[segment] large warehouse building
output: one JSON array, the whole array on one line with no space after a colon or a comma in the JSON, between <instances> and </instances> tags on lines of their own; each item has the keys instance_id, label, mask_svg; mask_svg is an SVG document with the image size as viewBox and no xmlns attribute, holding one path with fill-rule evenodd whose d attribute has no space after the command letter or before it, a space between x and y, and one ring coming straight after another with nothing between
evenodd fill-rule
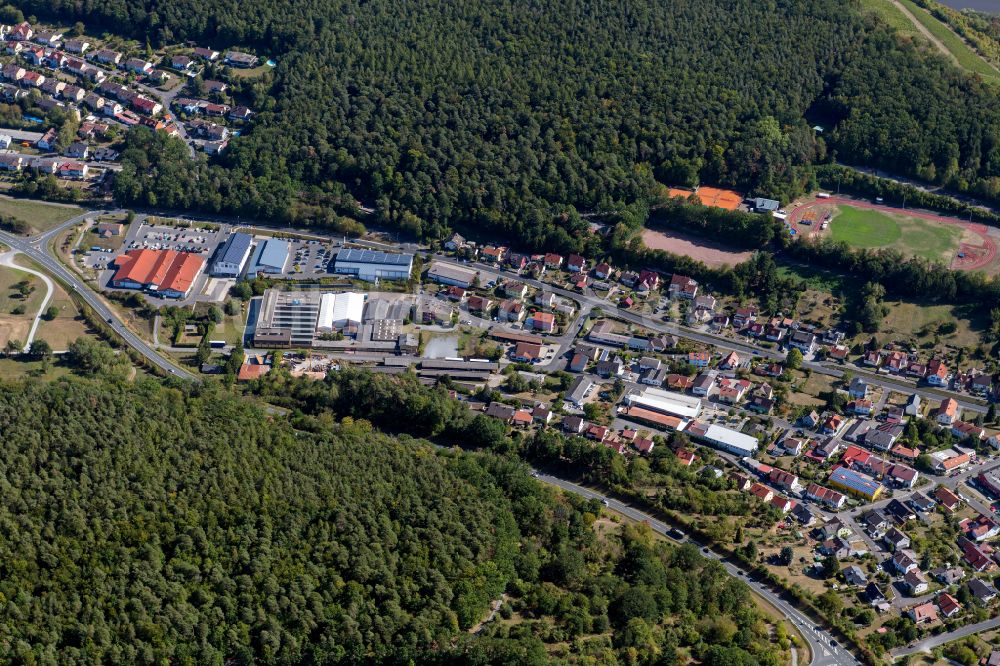
<instances>
[{"instance_id":1,"label":"large warehouse building","mask_svg":"<svg viewBox=\"0 0 1000 666\"><path fill-rule=\"evenodd\" d=\"M677 393L654 388L647 388L640 392L627 395L625 399L626 404L659 413L678 417L682 419L695 419L701 412L701 400L696 398Z\"/></svg>"},{"instance_id":2,"label":"large warehouse building","mask_svg":"<svg viewBox=\"0 0 1000 666\"><path fill-rule=\"evenodd\" d=\"M716 448L745 457L752 457L759 445L757 438L723 426L695 421L688 425L685 431L690 437L703 441Z\"/></svg>"},{"instance_id":3,"label":"large warehouse building","mask_svg":"<svg viewBox=\"0 0 1000 666\"><path fill-rule=\"evenodd\" d=\"M212 275L218 277L239 277L250 256L252 247L252 238L249 234L238 232L232 234L221 248L211 270Z\"/></svg>"},{"instance_id":4,"label":"large warehouse building","mask_svg":"<svg viewBox=\"0 0 1000 666\"><path fill-rule=\"evenodd\" d=\"M413 254L397 254L371 250L357 249L343 249L336 256L334 273L353 276L365 281L388 280L404 280L409 279L412 268Z\"/></svg>"},{"instance_id":5,"label":"large warehouse building","mask_svg":"<svg viewBox=\"0 0 1000 666\"><path fill-rule=\"evenodd\" d=\"M184 298L189 294L199 274L204 268L205 260L200 255L172 250L161 250L142 249L127 251L115 259L116 272L109 283L113 288L136 289L144 289L166 298Z\"/></svg>"},{"instance_id":6,"label":"large warehouse building","mask_svg":"<svg viewBox=\"0 0 1000 666\"><path fill-rule=\"evenodd\" d=\"M265 293L258 317L254 337L255 344L262 346L279 346L308 347L313 343L321 301L321 294L317 292L287 292L269 288Z\"/></svg>"},{"instance_id":7,"label":"large warehouse building","mask_svg":"<svg viewBox=\"0 0 1000 666\"><path fill-rule=\"evenodd\" d=\"M276 274L282 273L289 257L289 242L278 239L268 239L258 245L257 249L253 256L248 273L254 275L259 273Z\"/></svg>"},{"instance_id":8,"label":"large warehouse building","mask_svg":"<svg viewBox=\"0 0 1000 666\"><path fill-rule=\"evenodd\" d=\"M365 301L365 294L352 292L335 294L331 293L326 293L322 295L316 327L317 331L321 333L330 332L336 330L341 330L351 325L358 325L362 323Z\"/></svg>"},{"instance_id":9,"label":"large warehouse building","mask_svg":"<svg viewBox=\"0 0 1000 666\"><path fill-rule=\"evenodd\" d=\"M440 262L434 262L429 269L427 275L428 278L440 284L462 287L467 289L471 287L476 279L478 272L468 268Z\"/></svg>"}]
</instances>

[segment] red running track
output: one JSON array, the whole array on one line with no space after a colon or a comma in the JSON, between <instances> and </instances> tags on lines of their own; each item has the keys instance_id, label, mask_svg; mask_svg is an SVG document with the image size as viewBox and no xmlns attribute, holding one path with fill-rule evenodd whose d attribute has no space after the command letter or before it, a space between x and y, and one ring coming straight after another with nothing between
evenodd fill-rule
<instances>
[{"instance_id":1,"label":"red running track","mask_svg":"<svg viewBox=\"0 0 1000 666\"><path fill-rule=\"evenodd\" d=\"M835 196L824 199L816 199L811 202L801 205L790 213L788 221L796 226L799 232L798 223L806 211L819 206L840 204L862 209L874 210L887 213L904 214L911 217L930 220L946 224L953 224L958 225L978 235L983 241L984 254L975 261L956 266L953 259L953 267L959 270L969 271L981 269L993 261L997 254L997 247L993 240L988 236L988 227L982 224L963 221L956 218L947 217L925 211L898 208L866 201Z\"/></svg>"}]
</instances>

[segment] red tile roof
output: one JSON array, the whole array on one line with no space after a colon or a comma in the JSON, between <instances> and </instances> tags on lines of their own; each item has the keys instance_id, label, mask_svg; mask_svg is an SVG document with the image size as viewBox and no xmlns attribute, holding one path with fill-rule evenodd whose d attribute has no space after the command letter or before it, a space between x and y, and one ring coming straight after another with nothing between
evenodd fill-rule
<instances>
[{"instance_id":1,"label":"red tile roof","mask_svg":"<svg viewBox=\"0 0 1000 666\"><path fill-rule=\"evenodd\" d=\"M117 270L113 281L129 280L147 286L152 286L161 291L168 290L185 293L189 290L194 280L205 264L204 258L198 255L170 250L155 250L143 249L128 251L116 259Z\"/></svg>"}]
</instances>

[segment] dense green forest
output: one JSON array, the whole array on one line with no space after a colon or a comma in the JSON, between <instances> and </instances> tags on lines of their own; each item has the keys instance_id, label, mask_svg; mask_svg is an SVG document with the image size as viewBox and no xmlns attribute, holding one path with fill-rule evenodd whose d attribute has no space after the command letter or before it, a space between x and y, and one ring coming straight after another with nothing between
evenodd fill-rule
<instances>
[{"instance_id":1,"label":"dense green forest","mask_svg":"<svg viewBox=\"0 0 1000 666\"><path fill-rule=\"evenodd\" d=\"M262 112L217 164L192 166L179 147L167 148L147 132L137 131L115 190L124 203L196 207L348 229L355 198L376 209L376 220L427 237L441 237L450 226L483 229L533 247L580 249L586 226L572 211L606 211L649 198L657 181L678 184L713 182L785 198L808 182L802 166L831 158L876 165L995 197L1000 191L1000 111L995 91L953 69L943 58L915 50L841 0L733 0L606 3L593 0L499 0L438 3L290 1L180 0L166 4L140 0L27 0L18 4L27 14L85 21L90 29L128 30L155 45L191 40L214 45L253 48L278 60L272 87L255 86L253 105ZM828 129L818 138L811 127L817 121Z\"/></svg>"},{"instance_id":2,"label":"dense green forest","mask_svg":"<svg viewBox=\"0 0 1000 666\"><path fill-rule=\"evenodd\" d=\"M402 434L387 438L365 420L343 419L326 407L286 420L218 388L166 388L151 379L130 385L75 379L53 383L0 384L0 526L0 662L28 664L470 663L533 664L552 658L546 645L574 641L562 656L571 662L592 654L605 663L672 663L681 650L708 664L778 665L782 658L746 587L690 547L676 548L655 540L644 527L595 532L600 503L559 495L530 478L517 459L494 455L445 452ZM478 637L468 633L503 591L509 595L500 617L519 613L519 625L496 621Z\"/></svg>"}]
</instances>

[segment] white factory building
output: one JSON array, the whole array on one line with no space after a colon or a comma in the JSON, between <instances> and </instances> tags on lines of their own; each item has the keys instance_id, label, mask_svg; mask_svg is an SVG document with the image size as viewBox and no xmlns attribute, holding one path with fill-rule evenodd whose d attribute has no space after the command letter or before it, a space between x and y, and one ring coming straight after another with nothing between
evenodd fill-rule
<instances>
[{"instance_id":1,"label":"white factory building","mask_svg":"<svg viewBox=\"0 0 1000 666\"><path fill-rule=\"evenodd\" d=\"M239 277L250 256L252 248L252 237L248 234L241 232L236 232L231 235L220 250L217 258L213 264L211 274L218 277Z\"/></svg>"},{"instance_id":2,"label":"white factory building","mask_svg":"<svg viewBox=\"0 0 1000 666\"><path fill-rule=\"evenodd\" d=\"M714 447L742 456L751 456L756 452L759 443L757 438L742 433L732 429L717 425L711 423L700 437Z\"/></svg>"},{"instance_id":3,"label":"white factory building","mask_svg":"<svg viewBox=\"0 0 1000 666\"><path fill-rule=\"evenodd\" d=\"M351 324L358 325L362 322L365 302L365 294L353 292L345 293L326 293L322 295L317 322L316 329L320 333L343 329Z\"/></svg>"},{"instance_id":4,"label":"white factory building","mask_svg":"<svg viewBox=\"0 0 1000 666\"><path fill-rule=\"evenodd\" d=\"M701 399L674 392L653 388L646 388L640 392L630 394L624 399L629 406L634 406L652 411L685 419L695 419L701 412Z\"/></svg>"},{"instance_id":5,"label":"white factory building","mask_svg":"<svg viewBox=\"0 0 1000 666\"><path fill-rule=\"evenodd\" d=\"M408 280L412 269L413 254L400 254L378 251L348 248L342 250L337 254L334 271L337 274L350 275L365 281L388 280Z\"/></svg>"}]
</instances>

